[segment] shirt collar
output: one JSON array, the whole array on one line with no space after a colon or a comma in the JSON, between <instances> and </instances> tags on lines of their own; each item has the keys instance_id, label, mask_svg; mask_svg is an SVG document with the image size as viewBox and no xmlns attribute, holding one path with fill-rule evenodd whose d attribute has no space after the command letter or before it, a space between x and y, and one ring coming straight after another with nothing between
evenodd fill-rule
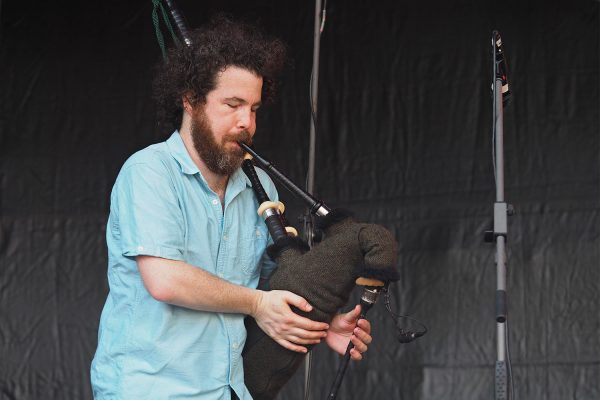
<instances>
[{"instance_id":1,"label":"shirt collar","mask_svg":"<svg viewBox=\"0 0 600 400\"><path fill-rule=\"evenodd\" d=\"M177 129L170 137L166 142L170 152L173 157L178 163L183 173L192 175L200 172L198 168L195 164L190 156L180 135Z\"/></svg>"},{"instance_id":2,"label":"shirt collar","mask_svg":"<svg viewBox=\"0 0 600 400\"><path fill-rule=\"evenodd\" d=\"M225 194L225 203L227 204L241 192L248 187L252 187L250 182L241 168L239 168L229 177L227 188Z\"/></svg>"}]
</instances>

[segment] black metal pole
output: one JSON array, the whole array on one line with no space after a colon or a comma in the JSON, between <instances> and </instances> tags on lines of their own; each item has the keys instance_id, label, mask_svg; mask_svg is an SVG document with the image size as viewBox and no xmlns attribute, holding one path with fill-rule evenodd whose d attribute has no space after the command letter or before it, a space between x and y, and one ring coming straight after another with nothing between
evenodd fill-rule
<instances>
[{"instance_id":1,"label":"black metal pole","mask_svg":"<svg viewBox=\"0 0 600 400\"><path fill-rule=\"evenodd\" d=\"M507 225L508 207L504 197L504 145L503 122L503 90L507 91L508 87L504 66L500 64L504 62L504 56L501 49L501 39L498 31L493 31L492 45L493 49L493 107L494 158L495 162L496 200L494 204L494 237L496 244L496 275L497 280L495 317L497 330L497 357L495 367L495 400L504 400L508 399L508 379L506 359L507 311L507 299L506 280L507 272L506 251L505 247L507 235Z\"/></svg>"},{"instance_id":2,"label":"black metal pole","mask_svg":"<svg viewBox=\"0 0 600 400\"><path fill-rule=\"evenodd\" d=\"M310 92L311 121L310 128L308 169L306 190L310 193L314 193L315 165L315 156L317 105L318 93L319 62L320 48L320 40L321 10L322 0L316 0L314 14L313 49L313 59ZM304 219L304 233L308 246L312 249L314 236L314 223L312 214L307 210ZM312 355L309 351L305 359L304 376L304 399L310 400L310 376Z\"/></svg>"}]
</instances>

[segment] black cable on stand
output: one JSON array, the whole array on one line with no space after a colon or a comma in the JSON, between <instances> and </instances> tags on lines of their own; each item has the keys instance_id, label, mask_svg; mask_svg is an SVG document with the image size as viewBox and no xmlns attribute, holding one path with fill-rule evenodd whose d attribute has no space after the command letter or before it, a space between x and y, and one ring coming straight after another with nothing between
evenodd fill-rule
<instances>
[{"instance_id":1,"label":"black cable on stand","mask_svg":"<svg viewBox=\"0 0 600 400\"><path fill-rule=\"evenodd\" d=\"M486 242L496 242L496 268L497 274L496 307L495 317L497 328L497 358L495 368L495 400L505 400L509 398L507 389L510 376L510 360L508 348L508 340L507 329L508 323L506 279L507 271L505 246L507 238L507 216L513 214L513 208L504 201L504 161L503 106L508 100L510 93L508 86L507 69L500 34L494 30L492 36L493 82L492 86L493 94L493 154L496 191L496 200L494 204L494 230L486 232L485 237ZM510 381L512 389L512 379Z\"/></svg>"}]
</instances>

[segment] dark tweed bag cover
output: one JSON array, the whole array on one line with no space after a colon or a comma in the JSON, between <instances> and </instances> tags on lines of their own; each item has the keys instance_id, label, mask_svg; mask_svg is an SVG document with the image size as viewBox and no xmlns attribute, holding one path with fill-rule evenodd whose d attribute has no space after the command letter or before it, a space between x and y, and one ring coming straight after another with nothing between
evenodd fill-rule
<instances>
[{"instance_id":1,"label":"dark tweed bag cover","mask_svg":"<svg viewBox=\"0 0 600 400\"><path fill-rule=\"evenodd\" d=\"M325 217L317 218L317 227L324 232L324 239L308 252L306 245L297 238L285 238L277 242L268 249L269 255L278 263L278 267L269 279L270 290L287 290L302 296L314 307L309 313L294 309L297 314L305 316L313 320L329 323L339 309L345 305L355 285L356 278L363 277L389 281L398 280L398 274L396 269L397 255L397 244L391 233L380 225L357 223L350 217L349 213L339 210L335 210ZM259 400L273 399L286 382L290 379L302 362L306 355L288 350L278 344L263 332L252 318L246 318L248 337L243 354L245 377L245 382L254 399Z\"/></svg>"}]
</instances>

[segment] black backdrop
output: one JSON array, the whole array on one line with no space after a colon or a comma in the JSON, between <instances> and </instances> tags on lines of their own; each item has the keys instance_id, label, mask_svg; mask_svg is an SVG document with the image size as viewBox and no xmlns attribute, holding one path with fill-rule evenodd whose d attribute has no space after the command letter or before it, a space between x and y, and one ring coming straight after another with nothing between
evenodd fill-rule
<instances>
[{"instance_id":1,"label":"black backdrop","mask_svg":"<svg viewBox=\"0 0 600 400\"><path fill-rule=\"evenodd\" d=\"M505 114L506 154L506 198L518 211L509 221L509 327L516 394L519 399L600 399L600 254L599 3L595 1L545 2L440 1L418 2L329 0L327 25L322 39L316 185L318 194L330 204L351 209L362 219L383 224L393 231L400 243L401 281L393 289L397 308L426 322L431 332L415 343L400 345L395 341L394 327L381 304L371 313L375 339L365 360L350 366L339 397L358 399L490 399L493 395L493 364L496 356L493 311L495 283L494 246L482 243L483 232L491 227L494 190L491 154L490 40L492 28L501 31L508 60L513 99ZM90 399L89 365L95 349L98 319L107 291L104 235L110 189L122 163L133 152L170 134L157 128L150 93L152 65L161 60L151 21L151 1L1 2L0 16L0 399ZM278 101L260 112L256 146L299 184L305 180L307 164L309 80L312 51L313 2L302 1L178 1L191 26L201 25L214 11L223 10L255 20L288 43L295 63L287 69ZM339 361L325 348L318 348L314 355L313 390L316 399L324 397ZM301 399L301 373L285 389L280 399ZM280 189L289 207L288 218L295 221L303 206Z\"/></svg>"}]
</instances>

